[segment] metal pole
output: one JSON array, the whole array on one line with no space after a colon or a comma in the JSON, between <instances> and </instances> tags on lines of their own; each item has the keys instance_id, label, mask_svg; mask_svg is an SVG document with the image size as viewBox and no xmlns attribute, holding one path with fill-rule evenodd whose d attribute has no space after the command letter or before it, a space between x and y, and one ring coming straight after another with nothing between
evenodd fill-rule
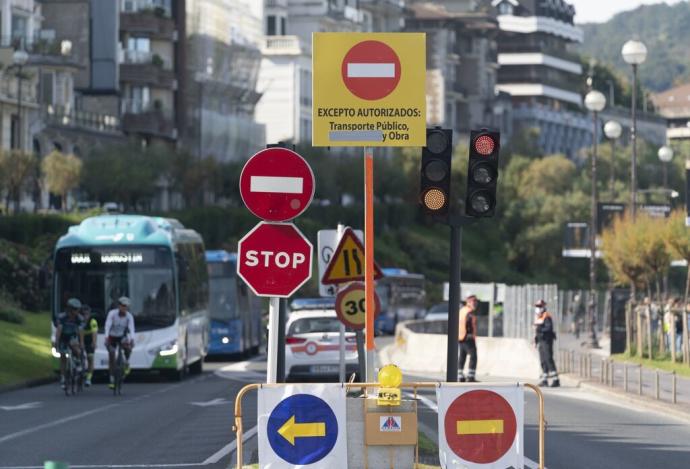
<instances>
[{"instance_id":1,"label":"metal pole","mask_svg":"<svg viewBox=\"0 0 690 469\"><path fill-rule=\"evenodd\" d=\"M643 376L642 365L639 365L638 370L638 394L641 395L643 394L643 387L642 380Z\"/></svg>"},{"instance_id":2,"label":"metal pole","mask_svg":"<svg viewBox=\"0 0 690 469\"><path fill-rule=\"evenodd\" d=\"M364 152L365 174L365 290L365 305L374 305L374 200L373 148L369 147L365 147ZM374 308L366 307L366 372L365 381L370 382L375 379L374 368L374 356L375 352L374 337Z\"/></svg>"},{"instance_id":3,"label":"metal pole","mask_svg":"<svg viewBox=\"0 0 690 469\"><path fill-rule=\"evenodd\" d=\"M341 322L339 324L339 380L341 383L345 382L346 369L345 360L345 324ZM339 244L342 238L344 229L344 225L339 223L337 226L337 244Z\"/></svg>"},{"instance_id":4,"label":"metal pole","mask_svg":"<svg viewBox=\"0 0 690 469\"><path fill-rule=\"evenodd\" d=\"M269 302L269 334L267 354L267 383L277 383L277 352L278 344L279 302L280 302L278 297L270 297Z\"/></svg>"},{"instance_id":5,"label":"metal pole","mask_svg":"<svg viewBox=\"0 0 690 469\"><path fill-rule=\"evenodd\" d=\"M655 394L656 400L660 400L660 380L659 371L657 368L655 371Z\"/></svg>"},{"instance_id":6,"label":"metal pole","mask_svg":"<svg viewBox=\"0 0 690 469\"><path fill-rule=\"evenodd\" d=\"M597 112L593 112L593 149L591 165L591 176L592 180L591 197L591 215L590 238L590 270L589 275L590 279L590 305L589 312L590 342L589 346L593 348L598 348L599 346L596 334L595 322L596 306L596 246L597 224L597 159L598 117Z\"/></svg>"},{"instance_id":7,"label":"metal pole","mask_svg":"<svg viewBox=\"0 0 690 469\"><path fill-rule=\"evenodd\" d=\"M637 121L636 110L637 102L636 104L637 96L637 64L633 64L632 102L631 108L632 116L631 139L632 148L631 175L631 207L633 220L636 215L636 203L637 181L637 131L636 127Z\"/></svg>"},{"instance_id":8,"label":"metal pole","mask_svg":"<svg viewBox=\"0 0 690 469\"><path fill-rule=\"evenodd\" d=\"M22 68L21 64L18 68L18 72L17 79L18 83L17 114L17 137L18 141L17 144L19 150L23 150L22 137L22 75Z\"/></svg>"},{"instance_id":9,"label":"metal pole","mask_svg":"<svg viewBox=\"0 0 690 469\"><path fill-rule=\"evenodd\" d=\"M461 257L462 227L451 225L450 248L449 302L447 341L447 382L457 382L458 378L458 338L461 277Z\"/></svg>"},{"instance_id":10,"label":"metal pole","mask_svg":"<svg viewBox=\"0 0 690 469\"><path fill-rule=\"evenodd\" d=\"M628 392L628 367L627 363L624 363L624 391L627 392Z\"/></svg>"},{"instance_id":11,"label":"metal pole","mask_svg":"<svg viewBox=\"0 0 690 469\"><path fill-rule=\"evenodd\" d=\"M665 190L668 186L668 163L664 162L662 162L663 172L663 187Z\"/></svg>"},{"instance_id":12,"label":"metal pole","mask_svg":"<svg viewBox=\"0 0 690 469\"><path fill-rule=\"evenodd\" d=\"M279 301L278 316L277 339L277 345L276 356L277 360L276 367L276 381L280 383L284 383L286 378L285 373L285 329L287 309L287 298L280 298Z\"/></svg>"},{"instance_id":13,"label":"metal pole","mask_svg":"<svg viewBox=\"0 0 690 469\"><path fill-rule=\"evenodd\" d=\"M610 180L609 187L611 199L613 202L615 199L615 156L616 140L614 137L611 141L611 161Z\"/></svg>"},{"instance_id":14,"label":"metal pole","mask_svg":"<svg viewBox=\"0 0 690 469\"><path fill-rule=\"evenodd\" d=\"M356 341L358 361L359 374L360 376L359 380L363 381L362 377L364 377L366 373L365 351L364 348L364 335L361 330L356 330Z\"/></svg>"}]
</instances>

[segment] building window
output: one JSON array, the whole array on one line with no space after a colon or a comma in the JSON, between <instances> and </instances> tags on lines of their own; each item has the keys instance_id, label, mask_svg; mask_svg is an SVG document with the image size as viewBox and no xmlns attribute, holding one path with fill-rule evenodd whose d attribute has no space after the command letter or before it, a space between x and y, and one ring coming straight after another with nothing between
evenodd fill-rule
<instances>
[{"instance_id":1,"label":"building window","mask_svg":"<svg viewBox=\"0 0 690 469\"><path fill-rule=\"evenodd\" d=\"M151 41L149 38L141 37L130 37L127 41L127 45L125 53L125 58L127 63L148 63L151 59Z\"/></svg>"},{"instance_id":2,"label":"building window","mask_svg":"<svg viewBox=\"0 0 690 469\"><path fill-rule=\"evenodd\" d=\"M54 95L55 87L55 79L53 71L42 71L40 77L40 101L42 104L51 105L55 104L55 99Z\"/></svg>"},{"instance_id":3,"label":"building window","mask_svg":"<svg viewBox=\"0 0 690 469\"><path fill-rule=\"evenodd\" d=\"M25 42L27 38L28 22L27 17L13 14L11 18L11 36L14 44L19 45L26 46Z\"/></svg>"},{"instance_id":4,"label":"building window","mask_svg":"<svg viewBox=\"0 0 690 469\"><path fill-rule=\"evenodd\" d=\"M280 30L280 34L282 35L286 35L286 19L285 17L281 17L280 20L280 26L281 24Z\"/></svg>"},{"instance_id":5,"label":"building window","mask_svg":"<svg viewBox=\"0 0 690 469\"><path fill-rule=\"evenodd\" d=\"M10 135L10 148L15 149L19 149L19 119L18 115L14 114L11 116Z\"/></svg>"},{"instance_id":6,"label":"building window","mask_svg":"<svg viewBox=\"0 0 690 469\"><path fill-rule=\"evenodd\" d=\"M276 28L276 17L270 14L267 18L267 34L268 36L272 36L277 35Z\"/></svg>"},{"instance_id":7,"label":"building window","mask_svg":"<svg viewBox=\"0 0 690 469\"><path fill-rule=\"evenodd\" d=\"M131 86L128 90L125 112L138 113L144 112L148 109L150 100L150 91L149 87L135 86Z\"/></svg>"},{"instance_id":8,"label":"building window","mask_svg":"<svg viewBox=\"0 0 690 469\"><path fill-rule=\"evenodd\" d=\"M512 5L507 1L502 2L498 7L499 15L513 15L513 5Z\"/></svg>"}]
</instances>

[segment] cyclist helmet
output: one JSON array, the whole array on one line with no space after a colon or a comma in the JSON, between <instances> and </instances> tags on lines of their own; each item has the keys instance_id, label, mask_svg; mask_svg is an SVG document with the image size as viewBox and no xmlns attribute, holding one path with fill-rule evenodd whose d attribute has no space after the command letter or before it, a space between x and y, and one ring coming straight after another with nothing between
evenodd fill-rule
<instances>
[{"instance_id":1,"label":"cyclist helmet","mask_svg":"<svg viewBox=\"0 0 690 469\"><path fill-rule=\"evenodd\" d=\"M82 308L82 304L79 299L75 298L71 298L67 300L67 305L69 308L78 310Z\"/></svg>"},{"instance_id":2,"label":"cyclist helmet","mask_svg":"<svg viewBox=\"0 0 690 469\"><path fill-rule=\"evenodd\" d=\"M123 296L118 299L118 303L121 305L126 306L130 306L131 303L129 298L125 296Z\"/></svg>"}]
</instances>

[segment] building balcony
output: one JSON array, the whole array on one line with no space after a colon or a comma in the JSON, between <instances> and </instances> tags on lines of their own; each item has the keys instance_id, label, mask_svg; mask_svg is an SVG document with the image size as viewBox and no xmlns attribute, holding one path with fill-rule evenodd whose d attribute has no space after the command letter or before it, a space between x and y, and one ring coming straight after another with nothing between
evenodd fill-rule
<instances>
[{"instance_id":1,"label":"building balcony","mask_svg":"<svg viewBox=\"0 0 690 469\"><path fill-rule=\"evenodd\" d=\"M133 51L128 51L125 55L125 60L120 65L120 81L131 84L176 90L177 84L174 72L163 68L149 53L129 53Z\"/></svg>"},{"instance_id":2,"label":"building balcony","mask_svg":"<svg viewBox=\"0 0 690 469\"><path fill-rule=\"evenodd\" d=\"M121 131L120 119L116 116L79 111L69 111L62 107L49 105L42 108L42 112L46 125L93 131L94 132L119 134Z\"/></svg>"},{"instance_id":3,"label":"building balcony","mask_svg":"<svg viewBox=\"0 0 690 469\"><path fill-rule=\"evenodd\" d=\"M124 12L120 14L120 30L129 34L154 39L173 41L177 40L177 33L174 21L171 17L160 12L160 10L140 10L132 12Z\"/></svg>"},{"instance_id":4,"label":"building balcony","mask_svg":"<svg viewBox=\"0 0 690 469\"><path fill-rule=\"evenodd\" d=\"M309 46L302 41L298 36L265 36L262 51L263 55L295 55L310 54Z\"/></svg>"},{"instance_id":5,"label":"building balcony","mask_svg":"<svg viewBox=\"0 0 690 469\"><path fill-rule=\"evenodd\" d=\"M4 68L13 65L13 55L16 50L23 50L30 54L26 65L39 65L72 66L76 68L77 64L72 54L72 42L69 40L59 39L54 37L54 31L37 31L34 37L10 36L4 36L0 37L0 65Z\"/></svg>"},{"instance_id":6,"label":"building balcony","mask_svg":"<svg viewBox=\"0 0 690 469\"><path fill-rule=\"evenodd\" d=\"M124 110L122 117L122 129L125 133L151 136L173 140L177 138L177 130L171 113L156 109L151 108L143 109L139 112L131 112Z\"/></svg>"}]
</instances>

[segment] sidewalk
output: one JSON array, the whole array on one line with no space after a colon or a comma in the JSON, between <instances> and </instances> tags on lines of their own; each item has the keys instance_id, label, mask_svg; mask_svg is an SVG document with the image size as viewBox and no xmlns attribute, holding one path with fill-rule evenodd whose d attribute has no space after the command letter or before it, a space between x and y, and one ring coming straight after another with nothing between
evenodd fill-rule
<instances>
[{"instance_id":1,"label":"sidewalk","mask_svg":"<svg viewBox=\"0 0 690 469\"><path fill-rule=\"evenodd\" d=\"M608 337L599 338L600 349L587 348L588 337L581 333L579 341L573 334L563 333L559 338L557 362L561 376L574 384L602 392L606 392L668 412L684 412L690 419L690 378L675 376L670 372L662 371L632 363L610 360ZM674 401L674 384L675 386L675 404Z\"/></svg>"}]
</instances>

